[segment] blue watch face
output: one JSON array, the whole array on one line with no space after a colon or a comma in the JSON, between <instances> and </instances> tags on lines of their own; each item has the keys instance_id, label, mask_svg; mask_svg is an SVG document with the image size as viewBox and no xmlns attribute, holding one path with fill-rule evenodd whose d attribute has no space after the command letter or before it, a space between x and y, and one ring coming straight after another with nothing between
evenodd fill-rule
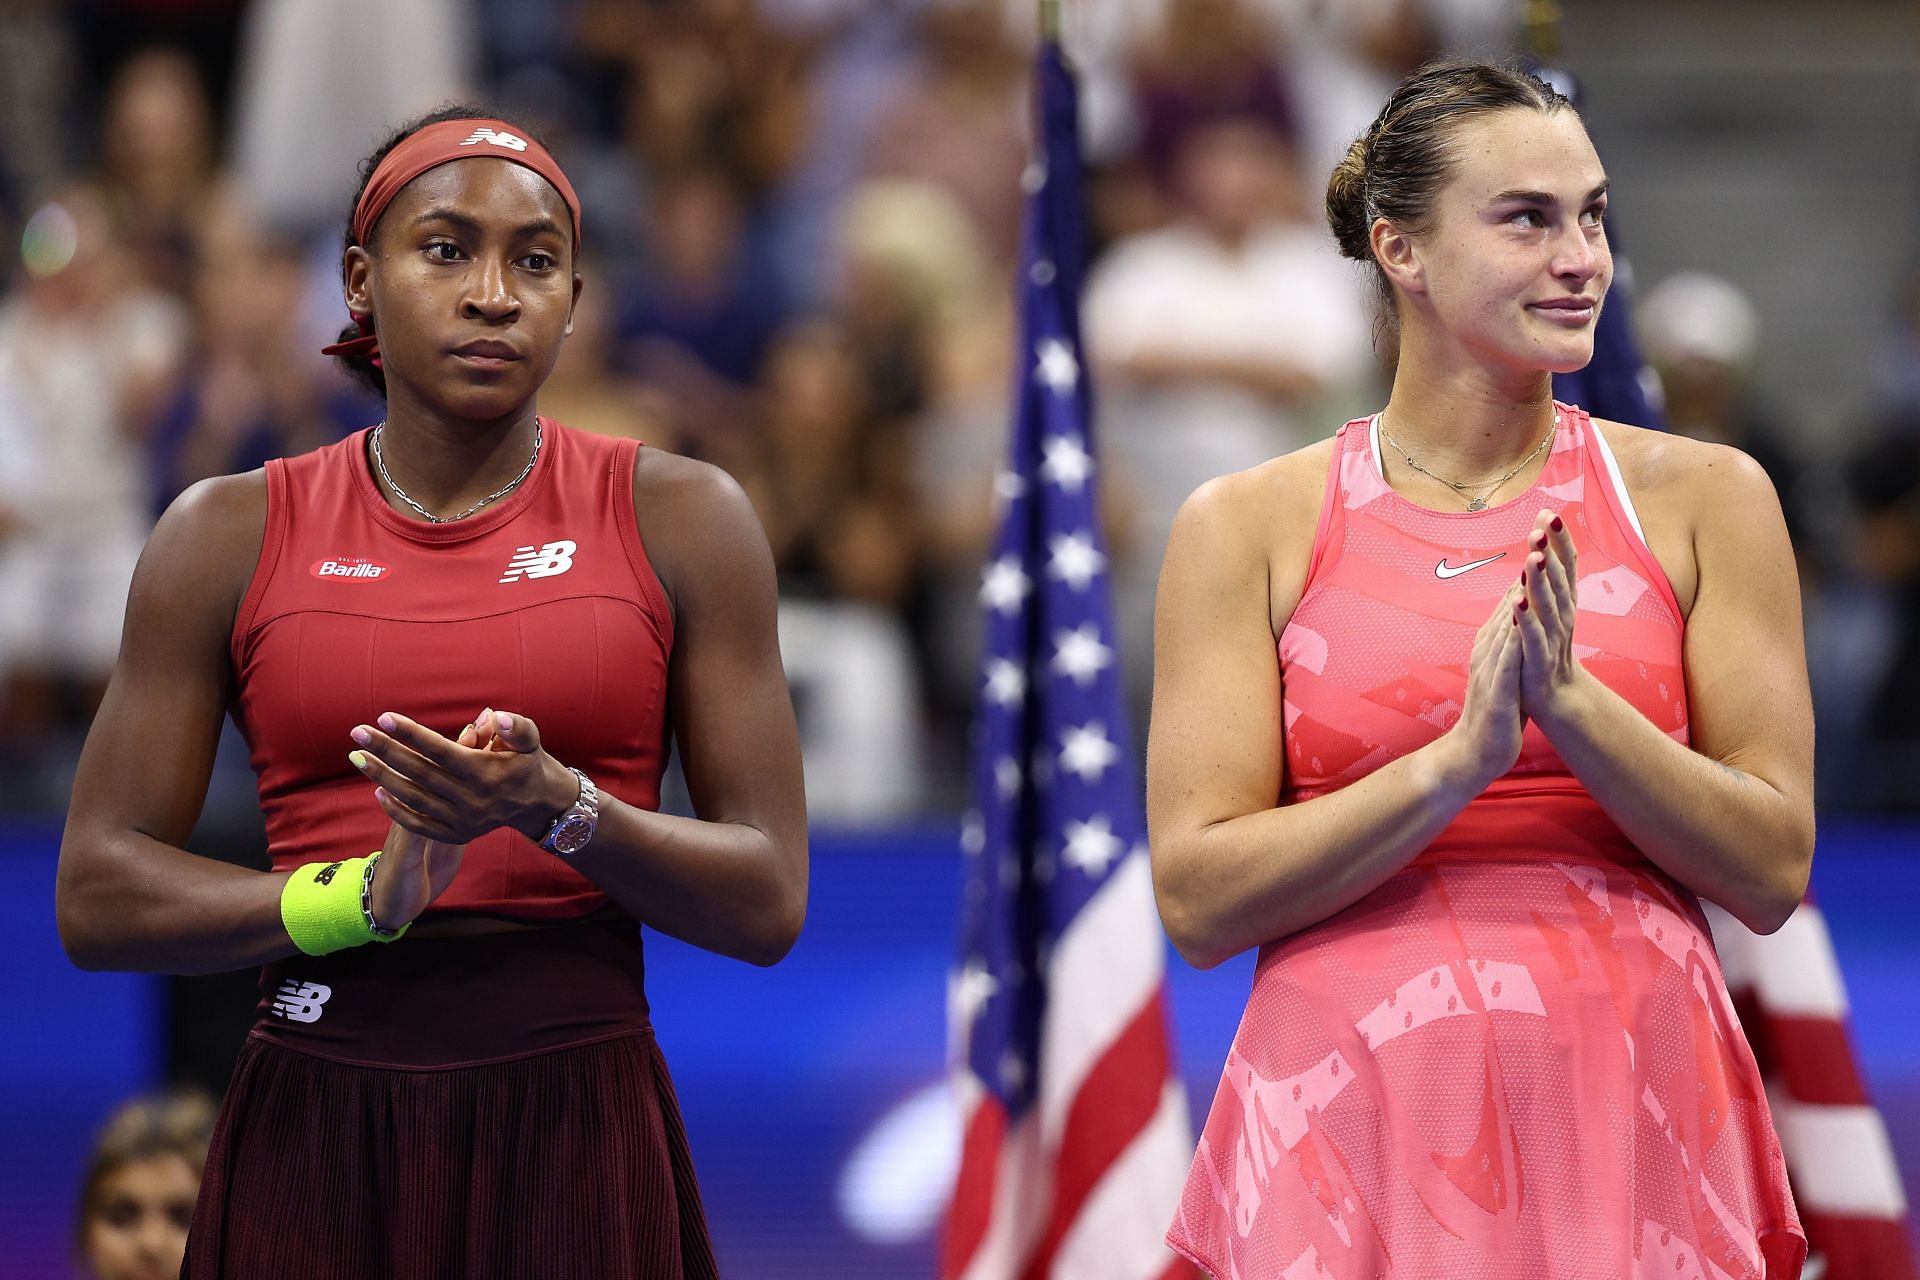
<instances>
[{"instance_id":1,"label":"blue watch face","mask_svg":"<svg viewBox=\"0 0 1920 1280\"><path fill-rule=\"evenodd\" d=\"M584 816L576 815L568 818L559 825L550 837L549 844L553 851L563 856L575 853L589 842L595 832L595 823Z\"/></svg>"}]
</instances>

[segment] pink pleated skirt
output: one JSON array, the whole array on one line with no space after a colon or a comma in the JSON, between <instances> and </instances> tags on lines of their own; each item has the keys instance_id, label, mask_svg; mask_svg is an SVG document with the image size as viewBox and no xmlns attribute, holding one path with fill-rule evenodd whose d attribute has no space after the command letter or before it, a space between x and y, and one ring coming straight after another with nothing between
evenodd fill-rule
<instances>
[{"instance_id":1,"label":"pink pleated skirt","mask_svg":"<svg viewBox=\"0 0 1920 1280\"><path fill-rule=\"evenodd\" d=\"M1394 1277L1464 1280L1795 1280L1807 1253L1757 1068L1735 1015L1698 901L1654 869L1606 862L1448 861L1413 865L1347 911L1265 949L1167 1242L1215 1276L1261 1280L1379 1280Z\"/></svg>"}]
</instances>

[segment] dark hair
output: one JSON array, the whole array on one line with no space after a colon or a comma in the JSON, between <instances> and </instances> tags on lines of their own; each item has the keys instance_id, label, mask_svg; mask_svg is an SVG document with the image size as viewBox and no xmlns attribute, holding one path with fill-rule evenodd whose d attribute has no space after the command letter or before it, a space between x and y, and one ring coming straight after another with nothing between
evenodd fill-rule
<instances>
[{"instance_id":1,"label":"dark hair","mask_svg":"<svg viewBox=\"0 0 1920 1280\"><path fill-rule=\"evenodd\" d=\"M1391 315L1393 290L1373 254L1370 233L1375 218L1386 218L1413 236L1430 229L1435 195L1449 175L1454 159L1449 146L1460 122L1471 116L1507 108L1528 108L1547 113L1574 108L1569 100L1545 82L1515 65L1446 59L1426 64L1409 75L1396 89L1368 129L1353 142L1328 179L1326 215L1342 256L1369 264Z\"/></svg>"},{"instance_id":2,"label":"dark hair","mask_svg":"<svg viewBox=\"0 0 1920 1280\"><path fill-rule=\"evenodd\" d=\"M348 209L343 241L343 274L345 250L361 245L353 230L354 213L374 173L387 155L414 133L429 126L454 120L476 119L507 119L490 108L469 103L449 103L400 126L360 163L358 183ZM334 357L348 375L384 398L387 393L383 371L374 365L370 356L341 354ZM357 324L349 324L342 329L338 341L347 341L362 336ZM545 139L512 120L516 132L545 146Z\"/></svg>"},{"instance_id":3,"label":"dark hair","mask_svg":"<svg viewBox=\"0 0 1920 1280\"><path fill-rule=\"evenodd\" d=\"M109 1175L134 1162L172 1157L185 1159L198 1178L204 1170L217 1113L215 1101L199 1090L187 1089L132 1099L116 1109L101 1128L92 1149L82 1183L74 1243L77 1252L84 1254L88 1230L98 1206L100 1186Z\"/></svg>"}]
</instances>

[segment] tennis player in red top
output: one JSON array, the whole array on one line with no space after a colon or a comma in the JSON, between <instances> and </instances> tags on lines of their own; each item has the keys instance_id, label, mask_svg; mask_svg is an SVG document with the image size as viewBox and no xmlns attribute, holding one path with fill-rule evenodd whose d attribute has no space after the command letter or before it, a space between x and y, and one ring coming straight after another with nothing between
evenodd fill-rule
<instances>
[{"instance_id":1,"label":"tennis player in red top","mask_svg":"<svg viewBox=\"0 0 1920 1280\"><path fill-rule=\"evenodd\" d=\"M69 954L83 967L192 972L263 965L258 1023L243 1049L216 1132L186 1253L191 1277L706 1277L716 1273L688 1151L643 994L642 924L721 953L769 965L793 945L806 909L807 855L798 740L775 643L775 578L764 535L740 489L712 467L540 418L535 399L571 326L581 214L572 186L548 152L518 126L460 107L405 128L368 160L343 259L353 336L332 348L386 394L387 419L335 446L193 487L159 521L133 582L121 659L81 760L60 861L59 922ZM266 874L214 863L181 850L203 800L222 716L230 710L252 749L274 870ZM678 744L698 819L656 812L669 738Z\"/></svg>"},{"instance_id":2,"label":"tennis player in red top","mask_svg":"<svg viewBox=\"0 0 1920 1280\"><path fill-rule=\"evenodd\" d=\"M1330 178L1326 211L1343 253L1371 267L1396 325L1399 361L1388 405L1327 441L1200 488L1177 520L1160 587L1148 788L1156 892L1171 939L1197 965L1259 947L1255 980L1168 1241L1216 1276L1292 1280L1644 1278L1781 1280L1799 1275L1806 1250L1759 1077L1734 1013L1698 900L1714 900L1757 931L1777 929L1803 895L1813 846L1811 714L1793 559L1776 496L1758 465L1734 450L1594 419L1551 398L1551 374L1585 365L1612 271L1604 225L1608 181L1574 108L1540 81L1501 66L1445 62L1412 74Z\"/></svg>"}]
</instances>

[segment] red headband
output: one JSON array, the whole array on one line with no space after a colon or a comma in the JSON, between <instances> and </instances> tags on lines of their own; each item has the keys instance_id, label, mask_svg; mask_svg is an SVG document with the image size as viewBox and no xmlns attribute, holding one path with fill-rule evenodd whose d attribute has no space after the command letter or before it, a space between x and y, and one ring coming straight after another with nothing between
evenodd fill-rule
<instances>
[{"instance_id":1,"label":"red headband","mask_svg":"<svg viewBox=\"0 0 1920 1280\"><path fill-rule=\"evenodd\" d=\"M537 142L518 134L510 124L496 119L475 118L440 122L417 130L392 149L375 168L354 211L352 227L355 242L365 246L374 224L402 188L420 174L446 163L472 157L492 157L519 164L539 174L559 192L571 214L575 253L581 243L580 204L574 189L551 154ZM376 367L381 363L371 315L350 313L362 336L322 348L323 355L370 355Z\"/></svg>"}]
</instances>

